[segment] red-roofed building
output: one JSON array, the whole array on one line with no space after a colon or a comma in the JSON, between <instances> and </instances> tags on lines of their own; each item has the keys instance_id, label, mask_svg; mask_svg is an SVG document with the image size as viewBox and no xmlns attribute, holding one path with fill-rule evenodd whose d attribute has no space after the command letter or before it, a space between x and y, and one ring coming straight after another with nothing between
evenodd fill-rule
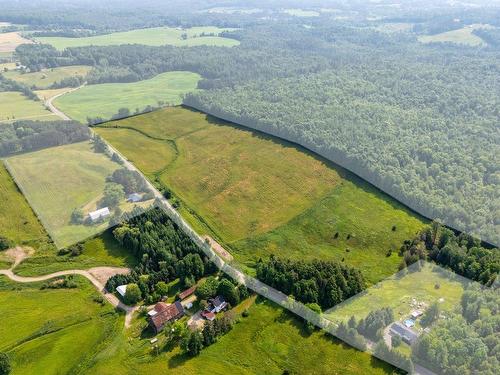
<instances>
[{"instance_id":1,"label":"red-roofed building","mask_svg":"<svg viewBox=\"0 0 500 375\"><path fill-rule=\"evenodd\" d=\"M180 302L176 301L174 304L168 305L166 303L160 302L156 304L153 310L148 313L149 317L148 318L149 324L155 332L155 333L159 333L164 327L166 323L176 320L180 318L184 315L184 309Z\"/></svg>"},{"instance_id":2,"label":"red-roofed building","mask_svg":"<svg viewBox=\"0 0 500 375\"><path fill-rule=\"evenodd\" d=\"M204 310L201 314L202 317L210 321L213 321L215 318L215 313Z\"/></svg>"},{"instance_id":3,"label":"red-roofed building","mask_svg":"<svg viewBox=\"0 0 500 375\"><path fill-rule=\"evenodd\" d=\"M196 289L196 286L194 286L188 289L183 291L184 292L179 293L179 299L182 300L188 297L194 293Z\"/></svg>"}]
</instances>

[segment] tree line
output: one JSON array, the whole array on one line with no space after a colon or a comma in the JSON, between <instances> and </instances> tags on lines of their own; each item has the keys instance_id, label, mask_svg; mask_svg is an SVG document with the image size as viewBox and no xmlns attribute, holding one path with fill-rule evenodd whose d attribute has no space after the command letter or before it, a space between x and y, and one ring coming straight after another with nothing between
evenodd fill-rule
<instances>
[{"instance_id":1,"label":"tree line","mask_svg":"<svg viewBox=\"0 0 500 375\"><path fill-rule=\"evenodd\" d=\"M16 153L33 151L56 146L84 141L90 139L90 133L87 127L75 121L38 121L22 120L0 126L0 156L8 156Z\"/></svg>"}]
</instances>

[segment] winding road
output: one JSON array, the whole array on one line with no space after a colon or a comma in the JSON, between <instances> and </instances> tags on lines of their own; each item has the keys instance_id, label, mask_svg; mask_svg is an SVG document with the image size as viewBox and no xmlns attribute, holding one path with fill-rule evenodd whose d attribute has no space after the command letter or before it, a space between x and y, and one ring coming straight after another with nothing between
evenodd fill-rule
<instances>
[{"instance_id":1,"label":"winding road","mask_svg":"<svg viewBox=\"0 0 500 375\"><path fill-rule=\"evenodd\" d=\"M45 104L52 113L60 117L61 119L66 120L70 120L72 119L53 105L53 100L54 100L61 96L75 91L85 86L86 82L80 86L63 92L51 97L45 101Z\"/></svg>"},{"instance_id":2,"label":"winding road","mask_svg":"<svg viewBox=\"0 0 500 375\"><path fill-rule=\"evenodd\" d=\"M6 276L13 281L23 283L28 283L44 281L63 276L72 275L79 275L88 279L96 288L101 294L112 306L125 312L125 327L128 328L130 326L133 314L138 309L135 307L129 306L123 303L113 294L108 292L96 275L98 275L104 271L107 273L123 273L124 269L111 267L97 267L86 270L70 270L60 271L41 276L27 277L16 275L13 271L16 262L12 268L0 270L0 275Z\"/></svg>"}]
</instances>

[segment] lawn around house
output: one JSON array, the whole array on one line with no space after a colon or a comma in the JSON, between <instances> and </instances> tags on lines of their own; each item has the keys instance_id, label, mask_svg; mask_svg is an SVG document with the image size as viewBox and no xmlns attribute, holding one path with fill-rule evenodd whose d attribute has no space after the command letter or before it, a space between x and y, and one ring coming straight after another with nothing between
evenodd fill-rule
<instances>
[{"instance_id":1,"label":"lawn around house","mask_svg":"<svg viewBox=\"0 0 500 375\"><path fill-rule=\"evenodd\" d=\"M174 107L123 120L110 122L95 129L123 154L128 157L152 179L159 180L173 192L175 199L181 202L179 211L200 234L209 234L223 244L239 262L251 267L258 258L272 254L299 259L335 259L359 267L370 283L374 283L396 272L400 261L397 252L403 241L414 236L424 225L424 220L373 187L333 164L287 142L223 122L199 112L180 107ZM172 144L177 153L175 159L159 156L157 150L151 152L149 147L161 141L162 149Z\"/></svg>"},{"instance_id":2,"label":"lawn around house","mask_svg":"<svg viewBox=\"0 0 500 375\"><path fill-rule=\"evenodd\" d=\"M240 45L238 40L218 36L221 32L235 30L230 28L221 28L206 26L208 27L194 27L186 29L163 27L139 29L129 31L86 37L77 38L67 37L37 37L35 40L44 44L50 44L60 50L70 47L93 46L102 46L128 44L140 44L154 46L170 45L177 46L196 46L201 45L230 47ZM203 33L212 35L202 36Z\"/></svg>"},{"instance_id":3,"label":"lawn around house","mask_svg":"<svg viewBox=\"0 0 500 375\"><path fill-rule=\"evenodd\" d=\"M191 358L182 355L178 346L171 351L160 350L159 355L155 355L148 338L140 338L144 322L137 322L128 335L117 336L112 344L99 355L95 366L90 369L89 373L110 374L143 374L176 372L182 374L253 374L260 373L281 375L285 369L294 374L306 373L325 374L339 373L346 374L391 374L393 370L391 366L373 358L368 353L363 353L342 344L318 330L310 335L305 332L304 325L301 321L271 302L257 298L256 303L245 301L240 304L246 308L250 304L248 317L240 319L229 333L220 338L216 343L202 350L198 356ZM240 314L243 310L238 306L234 309Z\"/></svg>"},{"instance_id":4,"label":"lawn around house","mask_svg":"<svg viewBox=\"0 0 500 375\"><path fill-rule=\"evenodd\" d=\"M99 117L106 119L110 119L117 113L120 108L128 108L132 114L138 109L142 110L148 106L158 106L159 102L170 104L181 104L182 95L196 90L197 84L201 76L195 73L184 71L174 71L160 74L150 79L131 83L112 83L89 85L55 99L54 104L60 110L73 119L86 123L87 119Z\"/></svg>"},{"instance_id":5,"label":"lawn around house","mask_svg":"<svg viewBox=\"0 0 500 375\"><path fill-rule=\"evenodd\" d=\"M12 375L49 374L59 374L84 369L91 363L94 356L110 338L116 335L123 323L110 304L95 302L99 294L90 282L80 277L74 278L78 288L70 289L48 289L40 290L42 283L21 284L12 282L0 275L0 314L4 323L0 323L0 351L8 354L11 359Z\"/></svg>"}]
</instances>

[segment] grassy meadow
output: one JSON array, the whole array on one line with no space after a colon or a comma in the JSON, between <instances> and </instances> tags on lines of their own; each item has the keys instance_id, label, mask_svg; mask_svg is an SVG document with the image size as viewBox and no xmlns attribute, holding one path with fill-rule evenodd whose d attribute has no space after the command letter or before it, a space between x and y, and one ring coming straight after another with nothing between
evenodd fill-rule
<instances>
[{"instance_id":1,"label":"grassy meadow","mask_svg":"<svg viewBox=\"0 0 500 375\"><path fill-rule=\"evenodd\" d=\"M492 27L487 25L469 25L457 30L453 30L433 35L420 36L418 40L423 43L433 43L446 42L465 45L472 46L485 46L486 44L481 38L476 35L472 33L475 29L480 28Z\"/></svg>"},{"instance_id":2,"label":"grassy meadow","mask_svg":"<svg viewBox=\"0 0 500 375\"><path fill-rule=\"evenodd\" d=\"M27 284L13 283L4 277L0 277L0 312L3 323L0 323L0 351L8 353L13 369L12 374L57 374L75 372L88 366L96 352L101 349L108 339L113 336L123 323L110 305L102 305L94 300L99 294L85 278L74 277L78 288L70 289L48 289L40 290L41 283Z\"/></svg>"},{"instance_id":3,"label":"grassy meadow","mask_svg":"<svg viewBox=\"0 0 500 375\"><path fill-rule=\"evenodd\" d=\"M177 46L195 46L202 45L231 47L240 44L237 40L218 36L221 32L233 30L207 26L209 27L193 27L188 29L184 29L164 27L137 29L129 31L86 37L77 38L63 37L36 37L36 41L46 44L50 44L60 50L70 47L76 47L93 45L98 46L129 44L140 44L154 46L170 45ZM203 33L213 35L202 36Z\"/></svg>"},{"instance_id":4,"label":"grassy meadow","mask_svg":"<svg viewBox=\"0 0 500 375\"><path fill-rule=\"evenodd\" d=\"M13 70L2 73L5 77L38 89L47 89L53 84L70 77L80 76L85 77L92 68L93 67L82 65L76 66L68 66L49 69L44 69L38 72L28 73L23 74L17 70Z\"/></svg>"},{"instance_id":5,"label":"grassy meadow","mask_svg":"<svg viewBox=\"0 0 500 375\"><path fill-rule=\"evenodd\" d=\"M172 104L180 104L183 94L194 91L200 78L198 74L182 71L174 71L160 74L148 80L130 83L113 83L89 85L55 99L54 105L70 117L81 122L86 122L87 116L92 118L99 117L109 119L118 112L119 108L128 108L132 113L137 109L143 110L147 105L157 106L159 101Z\"/></svg>"},{"instance_id":6,"label":"grassy meadow","mask_svg":"<svg viewBox=\"0 0 500 375\"><path fill-rule=\"evenodd\" d=\"M337 259L360 268L371 284L396 272L400 261L397 251L405 239L411 238L425 225L421 219L373 187L327 161L289 143L233 125L221 122L204 114L181 107L174 107L123 120L110 122L95 130L147 173L150 178L162 181L181 203L180 211L198 232L213 236L229 250L238 262L250 267L260 258L273 254L299 259ZM162 142L161 147L173 144L174 158L170 152L167 158L158 156L158 151L150 152L151 141ZM142 153L137 149L138 141L145 145Z\"/></svg>"},{"instance_id":7,"label":"grassy meadow","mask_svg":"<svg viewBox=\"0 0 500 375\"><path fill-rule=\"evenodd\" d=\"M440 307L442 311L452 311L459 305L464 290L469 282L464 279L430 263L423 263L423 267L419 270L416 264L407 269L413 272L404 271L397 276L392 276L373 286L361 293L325 312L326 316L335 321L348 321L352 315L358 319L365 318L370 311L389 306L394 312L396 319L407 318L412 310L410 303L412 299L429 304L440 301Z\"/></svg>"},{"instance_id":8,"label":"grassy meadow","mask_svg":"<svg viewBox=\"0 0 500 375\"><path fill-rule=\"evenodd\" d=\"M0 235L5 237L11 240L18 245L24 245L35 246L48 241L48 237L44 229L33 212L27 201L19 190L3 164L4 163L0 163L0 195L2 198L0 201Z\"/></svg>"},{"instance_id":9,"label":"grassy meadow","mask_svg":"<svg viewBox=\"0 0 500 375\"><path fill-rule=\"evenodd\" d=\"M0 124L14 121L23 119L30 120L48 120L52 121L58 119L58 117L44 107L43 103L39 101L33 101L24 96L19 92L0 92Z\"/></svg>"},{"instance_id":10,"label":"grassy meadow","mask_svg":"<svg viewBox=\"0 0 500 375\"><path fill-rule=\"evenodd\" d=\"M34 152L8 158L6 162L17 183L22 187L23 192L58 247L67 246L103 231L108 226L107 222L97 225L88 226L70 224L71 215L74 209L82 207L90 202L97 200L103 193L106 177L119 168L118 164L113 162L103 154L92 152L90 142L83 142Z\"/></svg>"},{"instance_id":11,"label":"grassy meadow","mask_svg":"<svg viewBox=\"0 0 500 375\"><path fill-rule=\"evenodd\" d=\"M285 369L292 374L310 373L319 374L392 374L392 368L366 354L346 346L318 331L310 335L304 331L303 323L272 303L258 298L254 304L253 299L245 301L235 309L237 314L247 307L250 315L241 319L229 333L222 337L213 345L204 349L197 357L189 358L181 354L178 347L172 350L162 348L158 356L152 352L148 337L140 337L145 322L137 323L128 336L116 337L112 344L98 356L95 366L89 369L89 373L110 374L145 374L174 372L187 375L202 374L282 374Z\"/></svg>"}]
</instances>

